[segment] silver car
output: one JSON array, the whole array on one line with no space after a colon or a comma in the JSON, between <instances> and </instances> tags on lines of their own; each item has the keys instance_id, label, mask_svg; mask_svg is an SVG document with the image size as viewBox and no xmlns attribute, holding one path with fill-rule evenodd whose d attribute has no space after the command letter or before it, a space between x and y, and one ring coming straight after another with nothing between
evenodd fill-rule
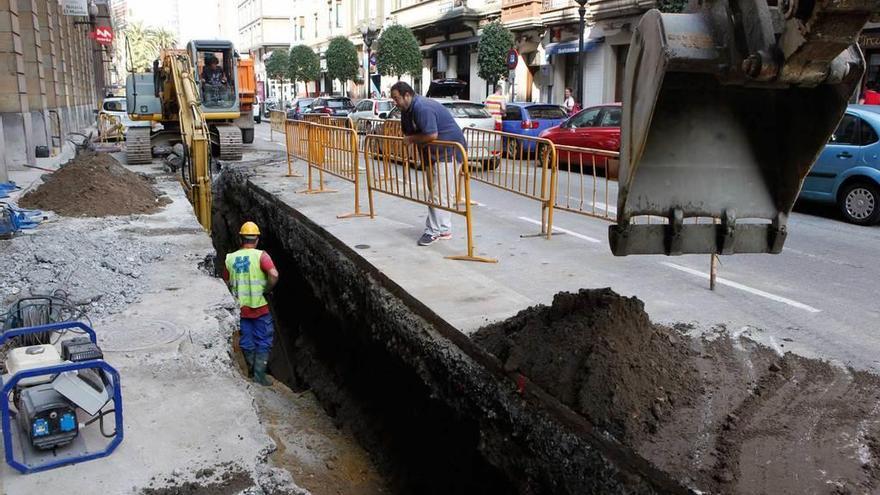
<instances>
[{"instance_id":1,"label":"silver car","mask_svg":"<svg viewBox=\"0 0 880 495\"><path fill-rule=\"evenodd\" d=\"M387 118L389 114L395 107L393 101L389 99L365 99L360 101L356 104L354 109L349 115L357 129L358 120L362 118L368 118L372 119Z\"/></svg>"}]
</instances>

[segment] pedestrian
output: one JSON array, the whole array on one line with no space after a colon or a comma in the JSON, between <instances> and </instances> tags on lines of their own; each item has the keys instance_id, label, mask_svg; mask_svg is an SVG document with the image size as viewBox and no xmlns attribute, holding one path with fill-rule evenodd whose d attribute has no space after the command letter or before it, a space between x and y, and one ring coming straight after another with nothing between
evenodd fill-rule
<instances>
[{"instance_id":1,"label":"pedestrian","mask_svg":"<svg viewBox=\"0 0 880 495\"><path fill-rule=\"evenodd\" d=\"M260 233L258 226L253 222L248 221L242 225L239 233L241 249L226 255L223 277L240 306L240 337L239 344L248 367L248 378L252 377L256 383L265 386L271 385L272 381L266 374L267 364L273 341L274 327L266 296L278 282L279 274L271 258L267 252L257 249Z\"/></svg>"},{"instance_id":2,"label":"pedestrian","mask_svg":"<svg viewBox=\"0 0 880 495\"><path fill-rule=\"evenodd\" d=\"M573 93L571 87L566 87L564 91L564 96L563 105L566 109L569 115L573 115L579 111L580 111L580 106L578 105L573 97Z\"/></svg>"},{"instance_id":3,"label":"pedestrian","mask_svg":"<svg viewBox=\"0 0 880 495\"><path fill-rule=\"evenodd\" d=\"M413 88L405 82L399 81L390 88L390 97L401 111L401 123L405 145L416 145L421 149L423 165L431 163L430 158L450 157L452 161L439 161L433 164L433 177L431 189L434 204L441 204L443 196L441 189L444 183L448 186L450 177L453 184L457 183L460 162L464 159L456 153L446 153L444 149L428 146L432 142L437 141L458 142L466 149L467 144L460 128L453 118L449 110L436 101L415 94ZM438 240L447 240L452 238L450 211L429 207L423 235L418 239L418 245L427 246Z\"/></svg>"},{"instance_id":4,"label":"pedestrian","mask_svg":"<svg viewBox=\"0 0 880 495\"><path fill-rule=\"evenodd\" d=\"M484 103L494 118L495 118L496 124L501 124L504 115L506 111L506 99L503 95L501 85L496 84L493 94L487 97L486 101Z\"/></svg>"},{"instance_id":5,"label":"pedestrian","mask_svg":"<svg viewBox=\"0 0 880 495\"><path fill-rule=\"evenodd\" d=\"M862 97L859 101L860 104L871 105L880 105L880 91L878 91L880 85L875 81L869 81L866 85L866 89Z\"/></svg>"}]
</instances>

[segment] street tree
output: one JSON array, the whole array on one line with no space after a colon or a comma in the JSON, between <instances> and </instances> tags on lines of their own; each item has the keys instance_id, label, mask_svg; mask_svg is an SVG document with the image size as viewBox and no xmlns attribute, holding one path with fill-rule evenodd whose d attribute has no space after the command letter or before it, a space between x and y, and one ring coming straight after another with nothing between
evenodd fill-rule
<instances>
[{"instance_id":1,"label":"street tree","mask_svg":"<svg viewBox=\"0 0 880 495\"><path fill-rule=\"evenodd\" d=\"M149 36L150 42L156 50L158 53L163 49L172 48L176 47L178 41L175 35L170 31L164 28L157 28L149 30Z\"/></svg>"},{"instance_id":2,"label":"street tree","mask_svg":"<svg viewBox=\"0 0 880 495\"><path fill-rule=\"evenodd\" d=\"M269 78L277 81L282 88L284 83L287 78L289 63L288 50L278 49L274 49L271 53L265 64L266 73ZM280 92L281 109L283 109L285 100L283 88Z\"/></svg>"},{"instance_id":3,"label":"street tree","mask_svg":"<svg viewBox=\"0 0 880 495\"><path fill-rule=\"evenodd\" d=\"M514 45L514 35L498 21L494 21L484 26L480 39L477 61L479 66L478 75L495 86L508 72L506 57L508 52Z\"/></svg>"},{"instance_id":4,"label":"street tree","mask_svg":"<svg viewBox=\"0 0 880 495\"><path fill-rule=\"evenodd\" d=\"M404 26L395 24L384 29L378 40L378 48L376 68L379 73L386 76L395 76L398 80L405 74L417 75L421 72L422 58L418 42L410 29Z\"/></svg>"},{"instance_id":5,"label":"street tree","mask_svg":"<svg viewBox=\"0 0 880 495\"><path fill-rule=\"evenodd\" d=\"M305 45L297 45L290 49L287 76L296 88L297 81L305 82L306 88L306 94L308 95L307 85L309 81L315 81L317 90L317 83L320 73L320 61L318 56L313 49Z\"/></svg>"},{"instance_id":6,"label":"street tree","mask_svg":"<svg viewBox=\"0 0 880 495\"><path fill-rule=\"evenodd\" d=\"M327 69L328 75L333 79L339 80L345 92L346 81L356 81L358 75L359 65L357 51L353 43L347 37L339 36L330 40L326 53Z\"/></svg>"}]
</instances>

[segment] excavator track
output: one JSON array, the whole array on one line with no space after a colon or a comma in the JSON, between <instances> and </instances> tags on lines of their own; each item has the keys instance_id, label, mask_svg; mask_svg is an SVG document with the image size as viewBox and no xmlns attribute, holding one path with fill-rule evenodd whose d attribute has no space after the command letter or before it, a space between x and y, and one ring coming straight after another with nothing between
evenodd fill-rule
<instances>
[{"instance_id":1,"label":"excavator track","mask_svg":"<svg viewBox=\"0 0 880 495\"><path fill-rule=\"evenodd\" d=\"M214 155L221 160L238 161L242 159L242 139L241 130L237 127L233 125L211 125L211 134L212 150Z\"/></svg>"},{"instance_id":2,"label":"excavator track","mask_svg":"<svg viewBox=\"0 0 880 495\"><path fill-rule=\"evenodd\" d=\"M150 127L132 127L127 130L126 137L126 148L127 162L129 165L138 164L148 164L152 161Z\"/></svg>"}]
</instances>

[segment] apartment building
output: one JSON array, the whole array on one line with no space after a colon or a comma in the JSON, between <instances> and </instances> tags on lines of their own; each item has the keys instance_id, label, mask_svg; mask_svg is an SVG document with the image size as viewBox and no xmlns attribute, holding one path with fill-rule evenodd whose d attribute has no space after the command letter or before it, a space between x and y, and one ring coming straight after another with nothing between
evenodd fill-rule
<instances>
[{"instance_id":1,"label":"apartment building","mask_svg":"<svg viewBox=\"0 0 880 495\"><path fill-rule=\"evenodd\" d=\"M294 23L297 1L285 0L237 0L238 38L234 43L240 53L250 54L253 59L258 82L257 87L260 100L268 98L289 99L293 93L293 88L288 84L281 86L267 77L264 64L274 49L289 50L293 41Z\"/></svg>"}]
</instances>

